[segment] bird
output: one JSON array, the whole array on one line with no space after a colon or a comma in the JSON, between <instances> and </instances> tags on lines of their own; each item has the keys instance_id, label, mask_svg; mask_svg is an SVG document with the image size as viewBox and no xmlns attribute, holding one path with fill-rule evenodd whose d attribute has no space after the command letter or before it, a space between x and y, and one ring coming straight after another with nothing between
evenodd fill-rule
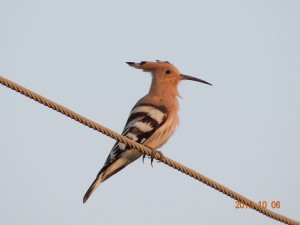
<instances>
[{"instance_id":1,"label":"bird","mask_svg":"<svg viewBox=\"0 0 300 225\"><path fill-rule=\"evenodd\" d=\"M130 66L134 68L143 70L145 72L150 72L152 76L152 80L149 92L136 103L132 109L122 133L122 135L152 149L157 149L166 143L175 130L179 122L178 113L179 108L178 97L180 97L178 90L178 84L183 80L189 80L211 85L210 83L198 78L182 74L180 72L174 65L167 61L155 60L157 61L142 61L138 63L132 62L125 62ZM143 155L142 153L135 149L131 148L120 142L116 142L112 148L102 168L89 188L83 198L83 203L85 203L100 184ZM151 164L153 160L153 156L151 160Z\"/></svg>"}]
</instances>

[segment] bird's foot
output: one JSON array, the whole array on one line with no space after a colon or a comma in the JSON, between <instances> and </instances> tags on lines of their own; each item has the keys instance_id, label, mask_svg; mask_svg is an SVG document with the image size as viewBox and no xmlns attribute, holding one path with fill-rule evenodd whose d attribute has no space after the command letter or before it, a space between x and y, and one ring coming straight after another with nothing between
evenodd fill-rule
<instances>
[{"instance_id":1,"label":"bird's foot","mask_svg":"<svg viewBox=\"0 0 300 225\"><path fill-rule=\"evenodd\" d=\"M153 168L153 163L155 156L154 158L155 154L156 154L160 155L157 157L159 158L158 161L161 162L163 160L164 156L162 152L161 151L157 151L156 149L156 151L152 150L151 157L151 165Z\"/></svg>"},{"instance_id":2,"label":"bird's foot","mask_svg":"<svg viewBox=\"0 0 300 225\"><path fill-rule=\"evenodd\" d=\"M142 160L144 164L144 160L147 155L145 154L143 154L142 159Z\"/></svg>"},{"instance_id":3,"label":"bird's foot","mask_svg":"<svg viewBox=\"0 0 300 225\"><path fill-rule=\"evenodd\" d=\"M158 161L161 162L164 157L163 153L160 151L155 150L147 146L149 148L153 151L151 151L151 156L147 157L151 159L151 165L153 168L153 162L155 158L155 154L158 154L158 159L159 157ZM146 158L147 154L143 154L142 156L142 160L144 164L144 159Z\"/></svg>"}]
</instances>

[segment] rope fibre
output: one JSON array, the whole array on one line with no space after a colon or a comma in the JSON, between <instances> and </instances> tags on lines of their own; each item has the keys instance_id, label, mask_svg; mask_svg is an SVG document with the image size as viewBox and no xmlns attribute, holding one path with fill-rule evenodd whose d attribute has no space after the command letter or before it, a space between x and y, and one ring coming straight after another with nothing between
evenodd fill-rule
<instances>
[{"instance_id":1,"label":"rope fibre","mask_svg":"<svg viewBox=\"0 0 300 225\"><path fill-rule=\"evenodd\" d=\"M239 194L222 185L187 167L165 156L161 158L161 154L155 150L149 148L123 136L109 129L78 114L71 110L48 99L34 92L11 81L1 76L0 77L0 83L5 86L30 98L71 118L85 125L110 137L129 146L138 150L142 153L152 157L185 174L215 189L232 198L269 217L286 224L293 225L300 225L300 222L296 221L277 213L271 211L265 208L260 207L258 204Z\"/></svg>"}]
</instances>

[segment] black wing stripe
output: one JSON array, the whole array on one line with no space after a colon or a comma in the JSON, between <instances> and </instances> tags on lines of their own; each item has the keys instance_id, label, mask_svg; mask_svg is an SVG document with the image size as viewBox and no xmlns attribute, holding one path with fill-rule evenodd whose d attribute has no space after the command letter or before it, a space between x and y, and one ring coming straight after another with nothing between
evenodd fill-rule
<instances>
[{"instance_id":1,"label":"black wing stripe","mask_svg":"<svg viewBox=\"0 0 300 225\"><path fill-rule=\"evenodd\" d=\"M136 139L135 141L139 143L143 143L160 127L164 124L167 118L168 112L167 108L161 106L157 107L153 105L149 104L140 104L133 108L124 128L122 135L127 137L131 139ZM103 167L100 171L98 175L99 175L109 167L113 161L115 161L121 157L122 153L130 148L124 144L120 142L116 142L107 158Z\"/></svg>"}]
</instances>

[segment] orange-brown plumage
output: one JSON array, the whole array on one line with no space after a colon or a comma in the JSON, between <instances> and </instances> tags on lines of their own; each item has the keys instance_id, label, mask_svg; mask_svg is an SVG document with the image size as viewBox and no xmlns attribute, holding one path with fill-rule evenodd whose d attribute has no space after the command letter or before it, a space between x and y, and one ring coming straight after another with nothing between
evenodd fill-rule
<instances>
[{"instance_id":1,"label":"orange-brown plumage","mask_svg":"<svg viewBox=\"0 0 300 225\"><path fill-rule=\"evenodd\" d=\"M143 61L139 63L127 62L128 65L152 74L152 81L149 93L139 100L133 108L130 114L122 135L147 146L155 149L160 147L167 142L170 137L175 130L179 122L178 113L179 106L177 97L179 96L178 89L178 85L181 80L192 80L208 84L207 82L197 78L181 74L177 68L167 61L158 61L152 62ZM100 184L107 179L137 159L142 155L138 150L128 148L122 143L116 142L107 159L103 167L98 174L96 178L84 196L83 202L86 202L89 197Z\"/></svg>"}]
</instances>

